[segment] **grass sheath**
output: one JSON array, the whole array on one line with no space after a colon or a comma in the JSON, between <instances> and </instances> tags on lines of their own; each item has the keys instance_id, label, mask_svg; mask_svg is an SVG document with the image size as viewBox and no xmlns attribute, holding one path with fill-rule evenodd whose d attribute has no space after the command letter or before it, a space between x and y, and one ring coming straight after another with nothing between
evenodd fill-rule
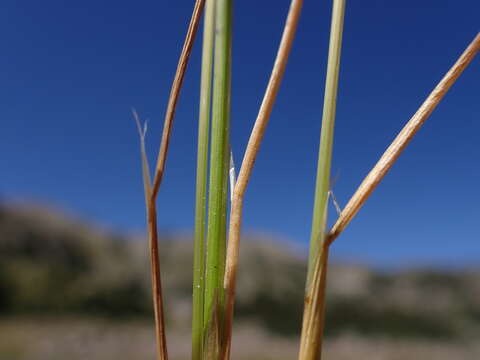
<instances>
[{"instance_id":1,"label":"grass sheath","mask_svg":"<svg viewBox=\"0 0 480 360\"><path fill-rule=\"evenodd\" d=\"M243 202L244 195L263 136L280 86L294 38L303 1L301 0L292 0L277 55L265 94L247 146L238 177L233 190L229 228L229 233L225 275L224 280L224 285L226 301L225 310L225 323L223 331L222 359L228 359L230 354L230 350L234 304L237 267L238 267L239 248Z\"/></svg>"},{"instance_id":2,"label":"grass sheath","mask_svg":"<svg viewBox=\"0 0 480 360\"><path fill-rule=\"evenodd\" d=\"M451 87L480 50L480 32L469 45L456 62L437 85L414 115L412 117L387 149L374 167L366 177L345 207L329 233L327 243L331 244L348 225L351 220L356 214L398 158L402 152Z\"/></svg>"},{"instance_id":3,"label":"grass sheath","mask_svg":"<svg viewBox=\"0 0 480 360\"><path fill-rule=\"evenodd\" d=\"M163 301L160 266L158 240L157 217L156 205L154 201L152 201L152 191L150 186L148 193L150 197L149 205L147 205L147 213L148 231L151 266L152 293L154 309L155 330L157 349L157 356L159 360L168 360L168 356L165 326Z\"/></svg>"},{"instance_id":4,"label":"grass sheath","mask_svg":"<svg viewBox=\"0 0 480 360\"><path fill-rule=\"evenodd\" d=\"M204 310L205 347L204 352L206 359L218 359L220 346L221 325L223 317L223 278L225 263L226 239L226 224L229 157L229 137L231 58L231 32L232 0L216 0L215 9L215 39L213 77L212 114L210 160L210 170L208 204L207 237L205 276L205 287Z\"/></svg>"},{"instance_id":5,"label":"grass sheath","mask_svg":"<svg viewBox=\"0 0 480 360\"><path fill-rule=\"evenodd\" d=\"M328 196L330 187L330 174L337 95L344 16L345 0L334 0L333 5L326 81L323 112L319 156L318 160L317 175L309 257L303 320L299 357L300 360L315 360L320 359L321 355L323 331L326 276L328 259L328 248L325 241Z\"/></svg>"},{"instance_id":6,"label":"grass sheath","mask_svg":"<svg viewBox=\"0 0 480 360\"><path fill-rule=\"evenodd\" d=\"M201 360L203 355L204 333L204 321L203 314L204 310L205 242L206 214L206 202L208 163L209 130L211 99L211 91L215 21L215 0L206 0L205 7L201 75L199 120L198 131L198 140L196 186L195 226L194 237L194 256L192 316L192 360Z\"/></svg>"}]
</instances>

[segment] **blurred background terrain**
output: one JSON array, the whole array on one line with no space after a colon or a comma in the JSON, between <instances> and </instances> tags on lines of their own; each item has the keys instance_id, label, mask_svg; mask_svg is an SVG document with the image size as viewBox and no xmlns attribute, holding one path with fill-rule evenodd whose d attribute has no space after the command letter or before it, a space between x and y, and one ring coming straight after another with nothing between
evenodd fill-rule
<instances>
[{"instance_id":1,"label":"blurred background terrain","mask_svg":"<svg viewBox=\"0 0 480 360\"><path fill-rule=\"evenodd\" d=\"M145 238L117 234L47 208L36 206L1 204L0 209L0 354L1 360L58 359L153 359L154 344L152 327L147 249ZM326 354L327 359L479 359L480 346L476 340L480 329L480 270L475 268L443 270L428 268L401 270L376 270L356 264L334 264L329 274L329 283L326 328L327 343ZM244 238L242 246L236 319L234 359L295 359L300 325L306 263L299 251L286 244L259 236ZM162 268L165 293L170 351L173 359L189 359L190 343L189 333L190 321L192 261L191 239L186 235L164 234L161 246Z\"/></svg>"}]
</instances>

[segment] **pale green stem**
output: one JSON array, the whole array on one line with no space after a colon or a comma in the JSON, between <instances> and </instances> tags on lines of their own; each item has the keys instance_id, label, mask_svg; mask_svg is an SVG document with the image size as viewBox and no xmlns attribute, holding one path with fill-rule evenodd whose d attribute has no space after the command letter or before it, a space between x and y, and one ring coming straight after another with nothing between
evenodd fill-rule
<instances>
[{"instance_id":1,"label":"pale green stem","mask_svg":"<svg viewBox=\"0 0 480 360\"><path fill-rule=\"evenodd\" d=\"M328 247L325 243L325 236L331 162L332 156L334 128L341 48L345 4L345 0L334 0L333 7L326 82L319 155L317 173L314 208L312 224L309 261L306 288L305 305L299 359L304 360L318 360L321 356L324 319L326 275L328 259Z\"/></svg>"},{"instance_id":2,"label":"pale green stem","mask_svg":"<svg viewBox=\"0 0 480 360\"><path fill-rule=\"evenodd\" d=\"M327 204L329 187L331 162L333 145L333 140L339 72L341 43L342 37L345 0L334 0L332 15L332 19L326 81L320 145L318 161L316 186L310 245L309 272L309 278L310 278L324 238L326 223Z\"/></svg>"}]
</instances>

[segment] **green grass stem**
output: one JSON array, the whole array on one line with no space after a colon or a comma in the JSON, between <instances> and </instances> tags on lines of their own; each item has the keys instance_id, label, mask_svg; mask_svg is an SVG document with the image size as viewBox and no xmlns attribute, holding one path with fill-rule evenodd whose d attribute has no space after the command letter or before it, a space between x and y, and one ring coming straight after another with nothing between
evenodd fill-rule
<instances>
[{"instance_id":1,"label":"green grass stem","mask_svg":"<svg viewBox=\"0 0 480 360\"><path fill-rule=\"evenodd\" d=\"M197 168L196 179L196 197L194 243L193 299L192 320L192 360L201 360L203 355L204 333L204 306L205 282L204 278L205 274L205 241L208 162L209 132L211 100L213 55L214 45L215 23L215 0L206 0L205 7L202 56L201 77L200 102L198 134Z\"/></svg>"},{"instance_id":2,"label":"green grass stem","mask_svg":"<svg viewBox=\"0 0 480 360\"><path fill-rule=\"evenodd\" d=\"M210 171L208 209L207 244L206 259L204 316L205 338L206 348L204 349L207 359L216 359L219 355L220 324L222 323L223 303L223 279L225 266L226 236L227 195L228 185L229 157L229 138L230 94L231 48L231 22L232 0L217 0L215 12L215 37L212 115L210 160Z\"/></svg>"},{"instance_id":3,"label":"green grass stem","mask_svg":"<svg viewBox=\"0 0 480 360\"><path fill-rule=\"evenodd\" d=\"M345 4L345 0L334 0L333 4L329 51L325 91L321 133L314 206L311 235L310 250L306 288L305 305L299 359L304 360L320 360L323 333L326 274L328 259L328 248L325 241L327 210L334 129L340 60Z\"/></svg>"}]
</instances>

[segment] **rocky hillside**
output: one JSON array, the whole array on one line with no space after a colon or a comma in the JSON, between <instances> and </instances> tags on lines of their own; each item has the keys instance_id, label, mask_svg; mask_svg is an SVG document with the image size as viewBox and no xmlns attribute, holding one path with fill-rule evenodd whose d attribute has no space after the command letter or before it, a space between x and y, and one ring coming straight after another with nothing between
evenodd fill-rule
<instances>
[{"instance_id":1,"label":"rocky hillside","mask_svg":"<svg viewBox=\"0 0 480 360\"><path fill-rule=\"evenodd\" d=\"M144 239L132 239L103 231L91 226L44 209L6 206L0 207L0 316L39 314L84 314L118 319L150 316L149 274L147 253ZM333 265L329 274L329 283L326 328L327 336L350 333L401 338L452 339L469 338L480 329L480 272L472 270L450 272L421 269L391 273L381 273L357 266ZM254 237L245 239L242 245L236 317L240 322L255 323L272 333L288 336L298 334L301 319L302 297L306 267L304 258L284 245ZM180 329L190 326L190 306L192 267L192 246L190 238L164 237L161 246L161 260L169 325Z\"/></svg>"}]
</instances>

